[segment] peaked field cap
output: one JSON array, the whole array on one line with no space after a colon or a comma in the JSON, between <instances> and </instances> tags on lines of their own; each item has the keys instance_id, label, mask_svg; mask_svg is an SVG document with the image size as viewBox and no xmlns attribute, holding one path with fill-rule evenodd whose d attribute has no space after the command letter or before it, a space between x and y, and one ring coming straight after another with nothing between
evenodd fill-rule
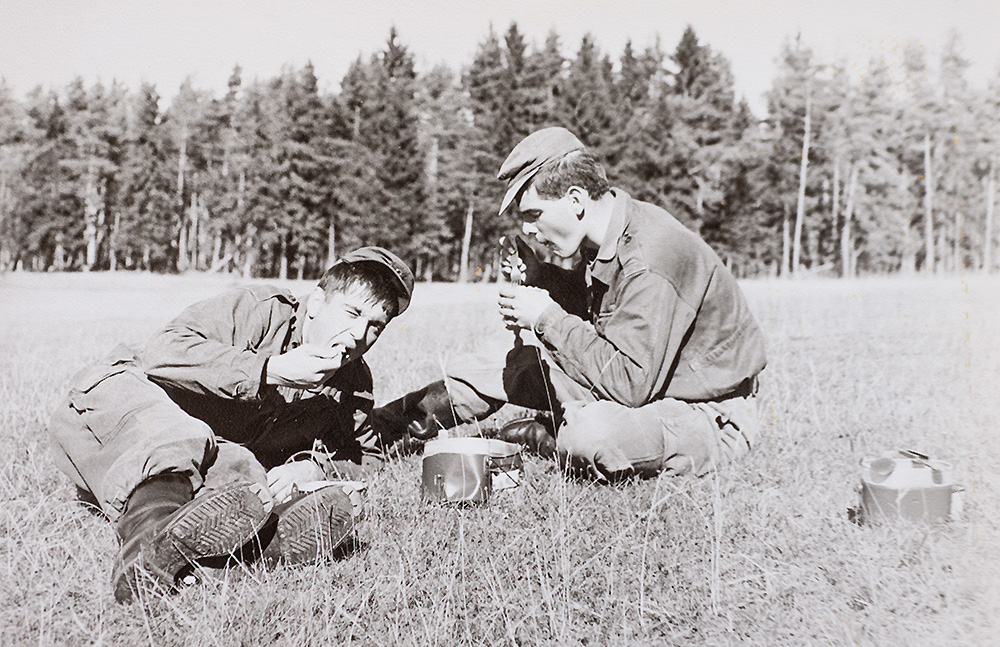
<instances>
[{"instance_id":1,"label":"peaked field cap","mask_svg":"<svg viewBox=\"0 0 1000 647\"><path fill-rule=\"evenodd\" d=\"M375 246L368 246L359 248L346 254L337 260L335 265L342 263L375 262L386 268L394 279L398 297L398 310L397 315L402 313L409 305L414 286L414 277L409 267L396 255L383 248Z\"/></svg>"},{"instance_id":2,"label":"peaked field cap","mask_svg":"<svg viewBox=\"0 0 1000 647\"><path fill-rule=\"evenodd\" d=\"M568 130L562 127L549 127L531 133L515 146L501 166L497 176L499 180L508 182L507 189L498 213L503 214L527 184L544 165L557 160L568 153L584 149L582 142Z\"/></svg>"}]
</instances>

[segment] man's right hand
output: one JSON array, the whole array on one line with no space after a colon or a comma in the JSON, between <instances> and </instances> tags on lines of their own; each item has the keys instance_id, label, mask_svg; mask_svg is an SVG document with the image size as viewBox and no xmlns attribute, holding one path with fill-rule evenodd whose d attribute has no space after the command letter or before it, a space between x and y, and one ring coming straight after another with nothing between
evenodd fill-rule
<instances>
[{"instance_id":1,"label":"man's right hand","mask_svg":"<svg viewBox=\"0 0 1000 647\"><path fill-rule=\"evenodd\" d=\"M513 237L517 252L506 255L501 261L501 271L506 280L525 285L536 285L541 273L541 263L531 246L519 235Z\"/></svg>"},{"instance_id":2,"label":"man's right hand","mask_svg":"<svg viewBox=\"0 0 1000 647\"><path fill-rule=\"evenodd\" d=\"M338 345L331 348L325 348L304 344L281 354L268 359L266 380L268 384L296 388L313 388L319 386L333 375L343 364L347 348Z\"/></svg>"}]
</instances>

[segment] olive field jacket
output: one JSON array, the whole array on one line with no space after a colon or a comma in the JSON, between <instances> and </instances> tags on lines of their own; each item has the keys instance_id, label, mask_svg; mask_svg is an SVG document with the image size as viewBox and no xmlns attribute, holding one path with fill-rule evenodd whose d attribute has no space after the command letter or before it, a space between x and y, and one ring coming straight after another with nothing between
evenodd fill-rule
<instances>
[{"instance_id":1,"label":"olive field jacket","mask_svg":"<svg viewBox=\"0 0 1000 647\"><path fill-rule=\"evenodd\" d=\"M551 285L553 294L569 294L567 281L577 280L577 292L584 292L587 301L556 298L537 321L534 331L559 367L575 380L589 388L596 397L636 407L667 397L688 401L717 400L745 392L766 363L764 338L732 274L704 241L660 207L633 199L620 189L612 189L615 199L609 230L595 256L579 271L549 271L540 273L561 285Z\"/></svg>"},{"instance_id":2,"label":"olive field jacket","mask_svg":"<svg viewBox=\"0 0 1000 647\"><path fill-rule=\"evenodd\" d=\"M153 336L141 354L142 366L149 379L160 386L185 412L208 423L217 436L246 445L267 469L283 462L298 452L312 450L318 441L338 459L367 464L380 456L377 440L367 420L373 406L371 371L362 358L342 368L318 389L306 390L266 385L266 360L301 344L304 302L277 288L266 286L236 288L188 307L177 318Z\"/></svg>"}]
</instances>

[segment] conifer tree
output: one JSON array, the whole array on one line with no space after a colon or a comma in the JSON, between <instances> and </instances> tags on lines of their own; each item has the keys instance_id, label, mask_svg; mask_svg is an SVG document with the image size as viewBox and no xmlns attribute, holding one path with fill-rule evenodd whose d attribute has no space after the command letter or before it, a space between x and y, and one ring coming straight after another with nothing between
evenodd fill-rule
<instances>
[{"instance_id":1,"label":"conifer tree","mask_svg":"<svg viewBox=\"0 0 1000 647\"><path fill-rule=\"evenodd\" d=\"M493 30L479 46L473 61L464 74L463 85L470 98L471 127L463 143L456 142L454 149L464 162L455 179L463 195L452 197L451 202L456 208L452 220L453 231L459 231L464 246L473 249L464 255L473 257L457 263L459 276L468 279L472 274L472 264L480 276L493 271L493 259L488 257L500 236L514 228L516 223L509 213L501 217L495 215L503 195L503 186L495 179L499 167L516 142L520 132L528 130L515 125L514 107L524 107L510 98L517 92L514 76L505 64L509 58ZM512 38L516 51L513 58L520 60L523 52L516 38ZM523 85L519 96L530 96L531 92Z\"/></svg>"},{"instance_id":2,"label":"conifer tree","mask_svg":"<svg viewBox=\"0 0 1000 647\"><path fill-rule=\"evenodd\" d=\"M131 109L125 133L124 154L119 168L118 199L114 210L109 249L109 269L138 269L164 271L172 268L171 250L175 242L175 171L170 143L161 121L158 92L152 84L143 84L136 95L131 98Z\"/></svg>"},{"instance_id":3,"label":"conifer tree","mask_svg":"<svg viewBox=\"0 0 1000 647\"><path fill-rule=\"evenodd\" d=\"M210 101L208 93L195 87L192 80L188 77L182 84L165 115L163 123L173 145L176 177L175 186L176 239L175 248L177 272L197 268L197 260L204 242L202 235L204 209L201 200L202 182L206 179L204 171L207 165L203 143L200 137L203 120L207 117Z\"/></svg>"},{"instance_id":4,"label":"conifer tree","mask_svg":"<svg viewBox=\"0 0 1000 647\"><path fill-rule=\"evenodd\" d=\"M28 94L27 113L32 125L40 134L37 149L29 155L22 177L24 199L20 206L19 223L23 237L19 245L25 269L38 270L54 269L61 270L70 267L72 258L79 250L83 232L82 205L76 192L68 189L73 186L74 175L62 164L62 160L71 158L72 151L64 137L68 127L64 109L58 93L38 87Z\"/></svg>"},{"instance_id":5,"label":"conifer tree","mask_svg":"<svg viewBox=\"0 0 1000 647\"><path fill-rule=\"evenodd\" d=\"M642 138L644 129L648 129L652 117L658 109L665 108L660 100L667 92L664 64L666 57L657 41L637 56L633 51L631 41L627 42L619 63L620 73L615 81L614 92L615 119L613 131L605 146L604 157L617 183L648 198L656 195L655 191L642 189L651 179L638 171L643 165L642 158L651 153L643 143L634 138ZM655 172L655 163L647 166L651 172Z\"/></svg>"},{"instance_id":6,"label":"conifer tree","mask_svg":"<svg viewBox=\"0 0 1000 647\"><path fill-rule=\"evenodd\" d=\"M428 223L434 225L427 230L426 247L438 250L424 268L426 278L439 277L467 281L474 273L477 253L472 245L480 245L479 226L488 214L476 211L480 203L476 192L490 185L476 185L485 178L476 171L476 146L483 145L480 132L475 129L470 101L451 69L439 64L420 80L421 137L427 154Z\"/></svg>"},{"instance_id":7,"label":"conifer tree","mask_svg":"<svg viewBox=\"0 0 1000 647\"><path fill-rule=\"evenodd\" d=\"M989 81L987 87L975 103L977 132L976 141L976 158L974 172L980 184L982 195L982 234L981 268L984 273L993 272L997 264L997 186L1000 181L1000 69L998 69Z\"/></svg>"},{"instance_id":8,"label":"conifer tree","mask_svg":"<svg viewBox=\"0 0 1000 647\"><path fill-rule=\"evenodd\" d=\"M464 84L472 101L473 114L487 133L489 151L497 169L511 147L518 131L514 123L513 108L516 104L511 98L515 91L514 76L505 64L505 52L496 34L491 30L484 42L480 43L475 56L465 75Z\"/></svg>"},{"instance_id":9,"label":"conifer tree","mask_svg":"<svg viewBox=\"0 0 1000 647\"><path fill-rule=\"evenodd\" d=\"M349 71L342 84L342 90L356 141L372 152L378 160L378 176L386 197L383 207L373 220L367 243L383 245L396 250L406 260L415 265L425 259L427 252L422 249L425 226L425 199L424 152L420 149L416 108L416 76L412 55L407 47L400 42L397 31L393 26L384 49L373 56L367 64L357 61Z\"/></svg>"},{"instance_id":10,"label":"conifer tree","mask_svg":"<svg viewBox=\"0 0 1000 647\"><path fill-rule=\"evenodd\" d=\"M31 155L38 149L40 133L31 122L24 105L18 101L4 79L0 78L0 272L15 267L22 259L27 228L22 215L22 210L26 187L23 178Z\"/></svg>"},{"instance_id":11,"label":"conifer tree","mask_svg":"<svg viewBox=\"0 0 1000 647\"><path fill-rule=\"evenodd\" d=\"M320 191L317 207L317 228L314 233L324 242L324 266L330 266L342 250L361 246L373 238L373 219L379 216L386 202L386 192L378 172L380 162L375 153L351 138L352 129L346 108L337 97L327 97L323 103L328 127L314 145L318 173L317 180Z\"/></svg>"},{"instance_id":12,"label":"conifer tree","mask_svg":"<svg viewBox=\"0 0 1000 647\"><path fill-rule=\"evenodd\" d=\"M207 234L212 246L204 267L214 272L241 266L248 279L251 269L245 262L251 254L256 228L246 215L247 182L254 140L250 129L241 68L236 65L227 82L227 91L221 99L213 99L208 107L201 132L206 141L208 164L202 186L202 203L212 219L207 223Z\"/></svg>"},{"instance_id":13,"label":"conifer tree","mask_svg":"<svg viewBox=\"0 0 1000 647\"><path fill-rule=\"evenodd\" d=\"M562 74L564 59L560 49L559 35L554 31L549 31L541 48L532 50L527 56L518 94L519 112L515 115L517 124L522 132L530 132L544 127L562 125L558 117L558 106L564 91Z\"/></svg>"},{"instance_id":14,"label":"conifer tree","mask_svg":"<svg viewBox=\"0 0 1000 647\"><path fill-rule=\"evenodd\" d=\"M328 145L332 135L331 114L319 96L318 85L313 66L308 62L300 72L289 70L285 82L285 107L288 119L288 128L283 145L289 180L286 210L291 227L285 234L287 245L286 253L296 269L296 276L301 280L308 270L318 274L326 266L327 227L323 212L326 182L331 179L326 174L324 146Z\"/></svg>"},{"instance_id":15,"label":"conifer tree","mask_svg":"<svg viewBox=\"0 0 1000 647\"><path fill-rule=\"evenodd\" d=\"M942 113L937 129L939 136L939 154L937 162L937 174L940 182L936 196L942 227L939 233L940 246L939 253L945 269L954 272L963 270L971 265L978 266L980 262L983 211L980 207L983 195L977 185L975 173L977 130L975 122L974 95L966 77L970 63L963 53L961 40L958 34L952 29L941 52L939 70L940 105Z\"/></svg>"},{"instance_id":16,"label":"conifer tree","mask_svg":"<svg viewBox=\"0 0 1000 647\"><path fill-rule=\"evenodd\" d=\"M115 195L114 179L116 172L117 161L120 156L124 119L124 89L115 83L109 91L98 82L88 92L81 78L76 78L66 89L67 100L64 116L66 126L59 145L61 152L60 163L68 173L68 180L77 196L83 228L81 237L75 241L78 252L73 263L86 271L98 266L109 223L108 212Z\"/></svg>"},{"instance_id":17,"label":"conifer tree","mask_svg":"<svg viewBox=\"0 0 1000 647\"><path fill-rule=\"evenodd\" d=\"M848 152L854 171L847 179L854 182L854 187L848 186L849 212L845 212L841 251L841 263L845 276L854 276L860 267L866 270L895 271L899 269L907 256L913 257L915 240L910 231L910 219L916 205L908 191L904 190L905 183L895 150L902 138L899 112L892 95L893 91L889 68L881 58L875 57L855 90L851 94L853 99L848 110Z\"/></svg>"},{"instance_id":18,"label":"conifer tree","mask_svg":"<svg viewBox=\"0 0 1000 647\"><path fill-rule=\"evenodd\" d=\"M685 167L689 180L686 186L677 187L675 201L682 202L690 218L703 233L714 239L713 231L723 225L726 200L724 185L730 173L728 161L732 156L733 148L739 136L733 78L727 61L708 46L700 44L692 28L688 26L672 58L677 66L677 71L674 75L673 99L679 118L675 126L674 141L683 146L677 162Z\"/></svg>"},{"instance_id":19,"label":"conifer tree","mask_svg":"<svg viewBox=\"0 0 1000 647\"><path fill-rule=\"evenodd\" d=\"M788 275L794 271L793 257L798 258L802 231L807 213L811 208L808 166L810 150L808 145L815 134L813 98L823 95L812 51L797 38L794 42L786 41L779 56L779 71L768 93L769 125L772 131L770 158L771 170L769 179L775 181L771 195L774 202L770 207L773 212L781 214L781 275Z\"/></svg>"},{"instance_id":20,"label":"conifer tree","mask_svg":"<svg viewBox=\"0 0 1000 647\"><path fill-rule=\"evenodd\" d=\"M563 124L573 132L601 158L608 147L615 127L614 86L612 75L612 65L608 57L603 54L592 35L586 34L574 59L570 61L569 68L564 82L559 107Z\"/></svg>"},{"instance_id":21,"label":"conifer tree","mask_svg":"<svg viewBox=\"0 0 1000 647\"><path fill-rule=\"evenodd\" d=\"M904 139L905 144L899 154L910 179L910 189L922 203L922 212L918 217L920 227L923 231L923 249L916 259L925 273L935 273L937 266L935 207L935 196L938 182L936 160L939 154L939 137L937 130L941 112L940 102L934 92L923 48L913 43L907 43L903 53L905 79L903 87L904 99L902 122L905 126Z\"/></svg>"}]
</instances>

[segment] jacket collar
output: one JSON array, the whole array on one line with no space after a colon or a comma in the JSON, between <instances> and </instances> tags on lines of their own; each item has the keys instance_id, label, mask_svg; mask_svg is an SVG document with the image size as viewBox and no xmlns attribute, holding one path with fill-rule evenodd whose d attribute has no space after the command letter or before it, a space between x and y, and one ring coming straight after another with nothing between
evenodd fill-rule
<instances>
[{"instance_id":1,"label":"jacket collar","mask_svg":"<svg viewBox=\"0 0 1000 647\"><path fill-rule=\"evenodd\" d=\"M611 191L615 198L607 232L598 250L596 258L590 264L592 276L605 284L609 284L614 275L614 266L612 262L617 256L619 242L628 225L628 205L631 197L623 190L612 187Z\"/></svg>"}]
</instances>

